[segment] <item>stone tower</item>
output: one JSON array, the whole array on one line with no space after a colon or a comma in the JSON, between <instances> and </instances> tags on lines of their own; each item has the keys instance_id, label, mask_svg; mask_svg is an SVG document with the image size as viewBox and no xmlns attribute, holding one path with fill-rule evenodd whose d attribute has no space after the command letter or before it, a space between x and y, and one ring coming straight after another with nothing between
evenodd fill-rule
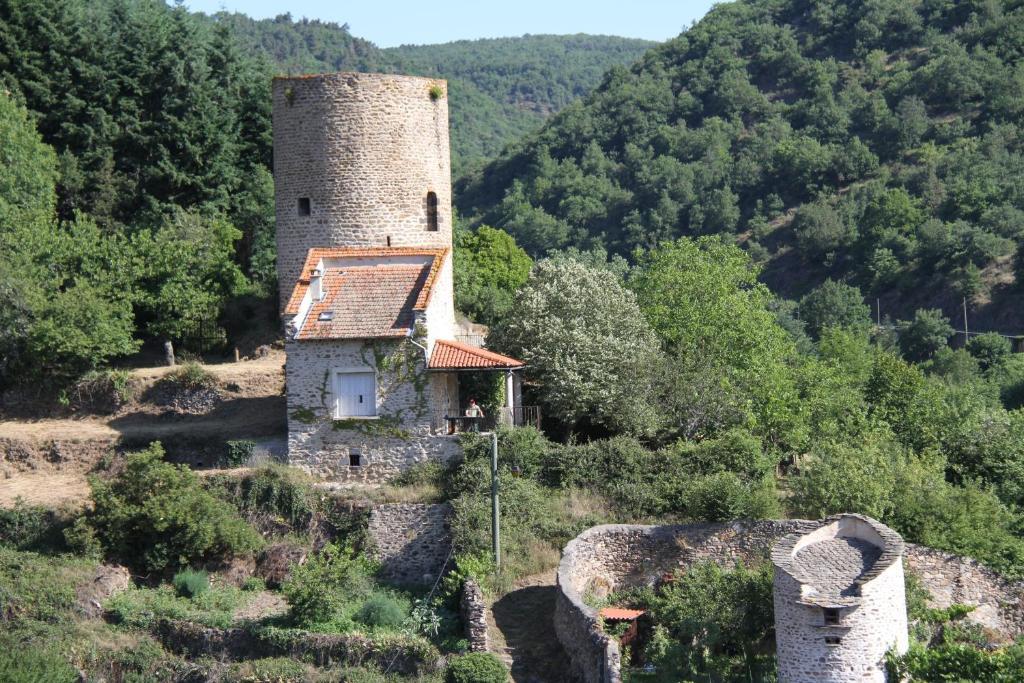
<instances>
[{"instance_id":1,"label":"stone tower","mask_svg":"<svg viewBox=\"0 0 1024 683\"><path fill-rule=\"evenodd\" d=\"M447 88L444 80L366 73L337 73L320 75L276 78L273 83L273 139L278 275L282 310L301 271L309 249L317 247L409 247L450 248L452 241L451 196ZM451 270L450 257L444 268Z\"/></svg>"},{"instance_id":2,"label":"stone tower","mask_svg":"<svg viewBox=\"0 0 1024 683\"><path fill-rule=\"evenodd\" d=\"M827 518L813 531L787 535L773 547L772 556L775 571L773 587L779 683L829 682L834 683L886 682L885 655L891 648L901 653L908 649L908 637L902 557L903 541L897 533L873 519L859 515L846 514Z\"/></svg>"}]
</instances>

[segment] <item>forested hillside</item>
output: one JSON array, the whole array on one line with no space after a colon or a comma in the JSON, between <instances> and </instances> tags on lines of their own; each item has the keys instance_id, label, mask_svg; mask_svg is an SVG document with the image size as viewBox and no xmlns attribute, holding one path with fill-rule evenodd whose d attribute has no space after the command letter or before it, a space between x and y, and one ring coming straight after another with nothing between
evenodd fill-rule
<instances>
[{"instance_id":1,"label":"forested hillside","mask_svg":"<svg viewBox=\"0 0 1024 683\"><path fill-rule=\"evenodd\" d=\"M444 44L379 49L372 43L352 35L346 25L304 19L296 20L288 13L271 19L255 20L241 14L223 12L207 19L228 26L250 56L269 59L283 73L316 73L347 70L372 71L442 77L449 80L453 172L457 176L468 167L496 156L505 145L534 130L544 119L597 86L608 67L635 62L654 42L609 36L574 35L570 36L528 35L524 37L452 42Z\"/></svg>"},{"instance_id":2,"label":"forested hillside","mask_svg":"<svg viewBox=\"0 0 1024 683\"><path fill-rule=\"evenodd\" d=\"M1021 115L1024 111L1024 8L1020 2L870 1L743 0L717 6L697 26L650 52L634 68L614 67L591 97L570 107L458 187L457 198L462 215L508 230L533 255L569 246L602 246L622 255L682 235L722 234L740 243L765 269L764 279L778 292L794 298L828 278L850 281L872 300L881 297L883 314L906 315L922 305L941 305L951 317L966 295L974 319L1008 331L1024 332L1019 305L1014 306L1012 259L1024 240L1024 201Z\"/></svg>"},{"instance_id":3,"label":"forested hillside","mask_svg":"<svg viewBox=\"0 0 1024 683\"><path fill-rule=\"evenodd\" d=\"M455 162L497 152L505 143L595 84L608 64L638 56L647 43L600 37L534 37L462 44L388 52L350 35L342 26L286 18L258 23L238 15L203 16L156 0L1 0L0 5L0 125L5 133L0 170L0 287L7 304L0 318L0 385L42 374L70 377L138 349L143 340L169 339L186 346L207 348L259 329L277 329L271 298L276 287L269 84L274 72L354 69L454 74L451 97Z\"/></svg>"}]
</instances>

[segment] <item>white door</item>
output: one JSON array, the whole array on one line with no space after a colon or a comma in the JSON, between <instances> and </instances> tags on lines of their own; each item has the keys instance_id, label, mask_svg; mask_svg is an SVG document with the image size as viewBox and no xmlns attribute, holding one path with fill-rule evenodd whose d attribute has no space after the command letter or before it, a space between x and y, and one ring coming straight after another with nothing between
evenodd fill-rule
<instances>
[{"instance_id":1,"label":"white door","mask_svg":"<svg viewBox=\"0 0 1024 683\"><path fill-rule=\"evenodd\" d=\"M375 374L371 372L361 373L345 373L336 373L335 381L336 417L353 417L376 416Z\"/></svg>"}]
</instances>

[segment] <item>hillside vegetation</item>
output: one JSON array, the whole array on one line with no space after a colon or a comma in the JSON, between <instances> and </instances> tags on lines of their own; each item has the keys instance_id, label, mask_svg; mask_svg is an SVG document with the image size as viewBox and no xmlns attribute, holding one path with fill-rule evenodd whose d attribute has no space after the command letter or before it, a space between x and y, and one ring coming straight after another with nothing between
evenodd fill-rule
<instances>
[{"instance_id":1,"label":"hillside vegetation","mask_svg":"<svg viewBox=\"0 0 1024 683\"><path fill-rule=\"evenodd\" d=\"M304 19L296 20L288 13L271 19L255 20L242 14L222 12L206 19L229 27L249 56L268 59L277 71L290 74L354 70L441 77L449 80L453 172L457 177L466 168L495 157L503 147L537 128L551 113L557 112L598 85L604 72L612 66L633 63L655 42L610 36L570 35L527 35L522 37L458 41L445 44L382 48L351 34L347 25Z\"/></svg>"},{"instance_id":2,"label":"hillside vegetation","mask_svg":"<svg viewBox=\"0 0 1024 683\"><path fill-rule=\"evenodd\" d=\"M718 5L693 28L649 53L632 68L612 67L598 89L458 185L457 202L463 215L507 230L533 255L570 246L601 246L622 255L683 235L722 234L742 244L765 269L764 279L779 293L797 297L828 277L847 280L883 303L883 311L900 316L926 304L943 306L949 315L966 295L985 323L1021 327L1019 308L1011 305L1012 260L1024 238L1024 200L1021 114L1024 110L1024 8L1020 2L864 1L745 0Z\"/></svg>"}]
</instances>

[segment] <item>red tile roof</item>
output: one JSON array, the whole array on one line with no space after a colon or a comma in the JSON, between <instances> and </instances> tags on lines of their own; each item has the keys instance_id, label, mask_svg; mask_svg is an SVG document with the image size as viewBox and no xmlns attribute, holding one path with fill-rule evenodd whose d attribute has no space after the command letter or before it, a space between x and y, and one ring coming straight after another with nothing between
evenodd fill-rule
<instances>
[{"instance_id":1,"label":"red tile roof","mask_svg":"<svg viewBox=\"0 0 1024 683\"><path fill-rule=\"evenodd\" d=\"M477 347L450 340L438 340L434 345L429 364L430 369L456 369L519 368L525 366L522 361Z\"/></svg>"},{"instance_id":2,"label":"red tile roof","mask_svg":"<svg viewBox=\"0 0 1024 683\"><path fill-rule=\"evenodd\" d=\"M627 609L610 607L605 607L600 610L599 614L603 619L611 621L632 621L645 613L644 610Z\"/></svg>"},{"instance_id":3,"label":"red tile roof","mask_svg":"<svg viewBox=\"0 0 1024 683\"><path fill-rule=\"evenodd\" d=\"M310 285L311 272L323 260L322 286L326 295L323 300L314 301L295 337L299 340L398 337L408 335L415 323L416 312L426 310L435 280L448 250L404 248L360 249L342 248L338 249L311 249L285 312L292 315L297 314ZM388 257L429 256L417 264L396 257L394 262L388 262ZM331 265L331 258L351 260L344 265ZM321 314L328 314L326 319L321 319Z\"/></svg>"},{"instance_id":4,"label":"red tile roof","mask_svg":"<svg viewBox=\"0 0 1024 683\"><path fill-rule=\"evenodd\" d=\"M408 256L420 256L431 257L431 268L415 302L414 310L425 310L433 290L433 285L436 280L448 251L446 248L435 249L412 247L384 247L380 248L311 248L284 312L287 315L296 315L310 284L310 279L313 271L321 260L361 258L375 259ZM370 263L363 267L373 267Z\"/></svg>"}]
</instances>

